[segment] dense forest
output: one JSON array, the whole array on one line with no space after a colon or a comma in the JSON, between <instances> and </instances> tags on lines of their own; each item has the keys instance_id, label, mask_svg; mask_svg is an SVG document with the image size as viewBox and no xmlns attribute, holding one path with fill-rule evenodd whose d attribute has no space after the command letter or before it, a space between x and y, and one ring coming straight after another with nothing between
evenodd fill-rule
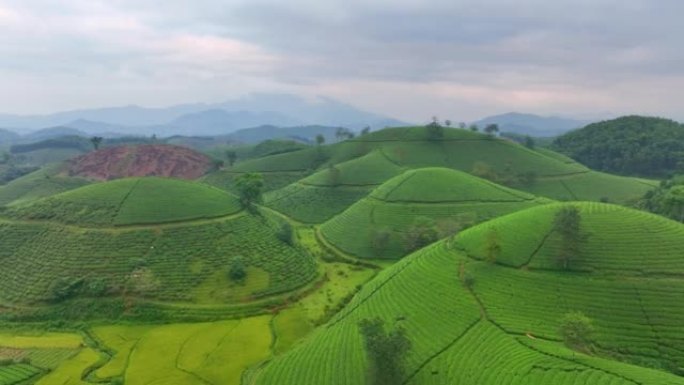
<instances>
[{"instance_id":1,"label":"dense forest","mask_svg":"<svg viewBox=\"0 0 684 385\"><path fill-rule=\"evenodd\" d=\"M639 203L640 208L662 215L684 223L684 175L679 175L662 182L659 187L647 193Z\"/></svg>"},{"instance_id":2,"label":"dense forest","mask_svg":"<svg viewBox=\"0 0 684 385\"><path fill-rule=\"evenodd\" d=\"M674 121L660 118L636 116L627 116L616 119L592 124L559 137L553 142L552 148L567 155L593 169L626 175L650 177L665 177L684 170L684 126Z\"/></svg>"}]
</instances>

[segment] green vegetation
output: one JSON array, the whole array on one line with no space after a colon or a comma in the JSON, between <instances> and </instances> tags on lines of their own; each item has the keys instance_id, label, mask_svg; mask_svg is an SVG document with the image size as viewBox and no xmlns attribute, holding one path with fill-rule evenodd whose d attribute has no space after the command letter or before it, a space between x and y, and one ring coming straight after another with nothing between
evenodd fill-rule
<instances>
[{"instance_id":1,"label":"green vegetation","mask_svg":"<svg viewBox=\"0 0 684 385\"><path fill-rule=\"evenodd\" d=\"M372 320L362 320L359 325L359 328L364 340L369 363L368 376L370 383L376 385L391 385L401 383L405 375L403 366L404 357L410 348L411 344L410 340L406 337L404 329L400 327L389 332L385 330L384 320L377 318Z\"/></svg>"},{"instance_id":2,"label":"green vegetation","mask_svg":"<svg viewBox=\"0 0 684 385\"><path fill-rule=\"evenodd\" d=\"M463 228L507 213L549 202L528 194L498 185L455 170L440 168L425 168L408 171L386 182L374 190L371 194L321 226L321 234L331 243L345 252L364 258L398 258L441 238L454 235Z\"/></svg>"},{"instance_id":3,"label":"green vegetation","mask_svg":"<svg viewBox=\"0 0 684 385\"><path fill-rule=\"evenodd\" d=\"M616 119L588 125L584 128L565 134L554 141L552 147L593 169L627 175L659 177L666 176L672 173L684 171L684 127L675 121L653 117L627 116Z\"/></svg>"},{"instance_id":4,"label":"green vegetation","mask_svg":"<svg viewBox=\"0 0 684 385\"><path fill-rule=\"evenodd\" d=\"M258 375L255 384L371 384L365 375L370 359L363 354L364 341L358 330L359 321L378 318L388 324L399 322L411 344L407 354L401 383L416 384L472 383L483 384L552 384L601 383L683 384L684 380L675 375L684 362L680 325L684 311L679 300L684 291L684 285L677 272L681 270L684 226L653 215L616 206L594 203L544 205L511 214L463 231L454 239L438 243L409 256L378 275L339 313L317 333L289 352L272 360ZM591 234L581 245L581 259L567 271L556 263L557 252L563 241L554 226L555 215L566 207L576 207L581 215L580 229ZM485 260L486 237L495 226L502 255L493 263ZM578 352L565 347L566 339Z\"/></svg>"},{"instance_id":5,"label":"green vegetation","mask_svg":"<svg viewBox=\"0 0 684 385\"><path fill-rule=\"evenodd\" d=\"M662 182L658 187L646 193L642 199L637 204L637 206L654 213L659 214L680 222L684 222L684 176L676 176L668 180Z\"/></svg>"},{"instance_id":6,"label":"green vegetation","mask_svg":"<svg viewBox=\"0 0 684 385\"><path fill-rule=\"evenodd\" d=\"M3 186L0 186L0 206L19 204L54 195L81 187L90 183L87 179L66 176L62 174L62 165L50 165L14 180Z\"/></svg>"},{"instance_id":7,"label":"green vegetation","mask_svg":"<svg viewBox=\"0 0 684 385\"><path fill-rule=\"evenodd\" d=\"M40 200L27 205L19 205L8 210L7 215L13 218L27 220L50 220L70 224L94 226L116 226L175 222L225 216L236 213L240 210L240 205L236 197L221 190L205 185L189 181L148 177L146 178L131 178L90 185Z\"/></svg>"}]
</instances>

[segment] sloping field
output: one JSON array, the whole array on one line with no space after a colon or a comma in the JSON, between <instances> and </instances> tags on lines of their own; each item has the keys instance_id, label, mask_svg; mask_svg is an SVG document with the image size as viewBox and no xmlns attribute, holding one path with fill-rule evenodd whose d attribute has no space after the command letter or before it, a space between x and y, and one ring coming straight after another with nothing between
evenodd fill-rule
<instances>
[{"instance_id":1,"label":"sloping field","mask_svg":"<svg viewBox=\"0 0 684 385\"><path fill-rule=\"evenodd\" d=\"M137 226L125 229L72 227L50 222L14 221L0 221L0 259L4 267L0 271L0 304L37 304L58 302L72 298L103 298L112 297L139 298L197 304L230 304L244 302L295 289L311 281L317 275L314 258L278 240L279 222L266 214L259 216L243 214L233 217L191 223L156 226ZM248 276L242 284L230 280L228 275L235 257L241 258Z\"/></svg>"},{"instance_id":2,"label":"sloping field","mask_svg":"<svg viewBox=\"0 0 684 385\"><path fill-rule=\"evenodd\" d=\"M205 174L212 166L212 160L205 155L185 147L166 145L140 145L136 146L123 146L106 148L69 160L69 175L85 177L98 180L107 180L130 177L154 176L179 178L184 179L196 179Z\"/></svg>"},{"instance_id":3,"label":"sloping field","mask_svg":"<svg viewBox=\"0 0 684 385\"><path fill-rule=\"evenodd\" d=\"M424 126L386 129L339 143L256 159L237 164L235 172L259 172L270 174L316 171L313 175L267 195L266 204L302 222L321 223L341 212L362 196L362 189L368 191L407 169L430 167L443 167L459 170L547 198L565 200L607 200L613 202L624 202L638 198L653 187L653 182L632 178L619 177L595 172L563 156L547 150L536 151L512 142L465 130L445 129L443 138L431 141ZM304 208L311 201L314 209Z\"/></svg>"},{"instance_id":4,"label":"sloping field","mask_svg":"<svg viewBox=\"0 0 684 385\"><path fill-rule=\"evenodd\" d=\"M529 194L504 187L459 171L443 168L424 168L409 171L386 182L374 190L371 194L321 226L321 234L331 243L345 252L364 258L396 258L408 254L411 250L407 236L418 219L429 219L443 236L454 235L460 228L515 211L545 203L546 199L539 199Z\"/></svg>"},{"instance_id":5,"label":"sloping field","mask_svg":"<svg viewBox=\"0 0 684 385\"><path fill-rule=\"evenodd\" d=\"M23 203L54 195L86 185L91 182L83 178L73 177L62 175L62 165L51 165L24 176L12 181L4 186L0 186L0 206Z\"/></svg>"},{"instance_id":6,"label":"sloping field","mask_svg":"<svg viewBox=\"0 0 684 385\"><path fill-rule=\"evenodd\" d=\"M93 184L28 204L14 207L8 211L8 215L16 219L31 220L50 220L82 226L113 226L175 222L197 219L218 217L236 213L241 209L238 199L233 195L211 186L189 181L148 177L146 178L131 178L102 183Z\"/></svg>"},{"instance_id":7,"label":"sloping field","mask_svg":"<svg viewBox=\"0 0 684 385\"><path fill-rule=\"evenodd\" d=\"M583 260L592 261L593 270L538 269L510 262L530 259L544 261L545 250L534 253L533 233L544 238L544 228L563 205L546 205L511 214L493 222L497 226L502 254L495 264L468 256L470 242L490 232L490 222L466 230L453 241L441 242L413 254L383 272L363 288L347 307L303 344L270 362L260 373L254 383L263 385L288 383L320 385L325 384L353 385L366 384L365 369L367 364L358 324L361 320L379 317L388 325L403 327L412 343L405 365L405 384L555 384L684 384L684 379L668 372L678 372L684 363L684 335L681 328L684 311L680 298L684 295L684 280L676 274L648 273L651 260L684 260L681 232L684 226L658 217L603 204L582 204L582 230L612 226L612 231L581 252ZM593 339L593 355L571 351L563 345L559 330L565 313L579 311L590 317L596 329ZM653 233L639 233L630 226L638 222ZM621 244L628 238L631 247L640 249L624 255L628 247ZM523 238L519 245L510 244L518 232ZM655 242L648 240L654 232L661 235ZM609 234L624 231L620 238ZM615 267L622 264L629 266L623 269ZM671 271L679 271L676 263ZM504 222L513 227L503 228Z\"/></svg>"},{"instance_id":8,"label":"sloping field","mask_svg":"<svg viewBox=\"0 0 684 385\"><path fill-rule=\"evenodd\" d=\"M375 187L390 178L401 173L404 169L392 163L378 151L373 151L361 157L322 170L310 176L283 188L270 193L265 196L265 201L268 206L289 216L296 220L307 223L319 223L339 213L368 194Z\"/></svg>"}]
</instances>

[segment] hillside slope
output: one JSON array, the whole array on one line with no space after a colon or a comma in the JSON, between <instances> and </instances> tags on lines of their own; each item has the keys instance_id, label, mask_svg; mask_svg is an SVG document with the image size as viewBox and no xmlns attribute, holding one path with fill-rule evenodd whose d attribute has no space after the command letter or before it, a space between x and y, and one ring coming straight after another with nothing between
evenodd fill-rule
<instances>
[{"instance_id":1,"label":"hillside slope","mask_svg":"<svg viewBox=\"0 0 684 385\"><path fill-rule=\"evenodd\" d=\"M637 199L653 187L653 182L598 173L548 150L536 151L512 142L465 130L445 129L443 138L430 140L426 127L404 127L387 129L331 145L261 158L236 165L234 172L262 172L268 179L278 175L317 170L313 175L267 195L265 204L302 222L321 223L338 214L382 183L408 169L427 167L445 167L467 172L516 189L552 199L569 200L609 200L613 202L623 202Z\"/></svg>"},{"instance_id":2,"label":"hillside slope","mask_svg":"<svg viewBox=\"0 0 684 385\"><path fill-rule=\"evenodd\" d=\"M107 182L93 184L37 201L27 205L16 206L6 211L8 215L16 219L31 220L49 220L82 226L114 226L153 223L164 223L225 216L236 213L242 209L236 197L219 189L194 182L171 179L149 177L147 178L130 178Z\"/></svg>"},{"instance_id":3,"label":"hillside slope","mask_svg":"<svg viewBox=\"0 0 684 385\"><path fill-rule=\"evenodd\" d=\"M321 234L332 244L348 253L365 258L396 258L407 254L420 244L420 237L426 235L446 237L454 234L464 227L495 217L548 202L546 199L539 199L529 194L504 187L459 171L443 168L422 168L408 171L386 182L374 190L370 194L321 226Z\"/></svg>"},{"instance_id":4,"label":"hillside slope","mask_svg":"<svg viewBox=\"0 0 684 385\"><path fill-rule=\"evenodd\" d=\"M591 124L583 128L566 134L556 139L553 143L553 148L592 168L597 170L625 175L660 177L666 176L674 172L684 172L684 126L677 122L663 118L635 116L625 116L617 119Z\"/></svg>"},{"instance_id":5,"label":"hillside slope","mask_svg":"<svg viewBox=\"0 0 684 385\"><path fill-rule=\"evenodd\" d=\"M632 384L667 385L684 384L684 379L666 371L678 372L684 362L684 337L680 327L684 312L680 299L684 292L684 282L681 278L683 255L684 226L659 217L611 205L574 204L581 209L582 231L590 234L581 253L582 266L567 272L550 263L556 241L550 235L548 250L545 241L555 213L570 204L546 205L518 212L464 231L453 241L444 241L417 252L384 271L370 283L334 318L304 343L271 361L257 376L254 383L261 385L290 383L318 385L367 385L366 369L367 363L358 322L379 316L389 326L401 326L412 343L405 364L404 384L418 385L459 383L484 385L491 384ZM563 345L559 330L564 315L575 310L586 314L594 322L593 355L572 351ZM493 263L480 260L477 253L495 226L503 255ZM664 266L669 266L669 275L662 274ZM522 240L517 242L516 233L521 233Z\"/></svg>"},{"instance_id":6,"label":"hillside slope","mask_svg":"<svg viewBox=\"0 0 684 385\"><path fill-rule=\"evenodd\" d=\"M156 176L189 179L197 179L208 171L212 166L212 161L207 156L184 147L165 145L141 145L137 146L123 146L106 148L69 160L69 175L101 180L106 180L129 177Z\"/></svg>"}]
</instances>

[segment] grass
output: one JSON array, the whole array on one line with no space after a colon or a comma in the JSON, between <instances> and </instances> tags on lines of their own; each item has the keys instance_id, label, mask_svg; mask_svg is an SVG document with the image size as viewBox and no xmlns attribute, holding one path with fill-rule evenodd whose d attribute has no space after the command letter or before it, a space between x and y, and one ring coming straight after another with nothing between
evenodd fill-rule
<instances>
[{"instance_id":1,"label":"grass","mask_svg":"<svg viewBox=\"0 0 684 385\"><path fill-rule=\"evenodd\" d=\"M407 235L417 218L431 219L443 237L455 234L460 228L515 211L546 203L545 199L538 199L529 194L494 184L468 174L445 168L425 168L410 171L391 179L371 192L371 194L321 226L321 233L328 241L341 250L361 258L396 258L409 254L411 246L407 242ZM386 237L385 244L379 245L374 243L382 233Z\"/></svg>"},{"instance_id":2,"label":"grass","mask_svg":"<svg viewBox=\"0 0 684 385\"><path fill-rule=\"evenodd\" d=\"M499 183L504 181L517 189L539 196L559 200L607 200L618 203L625 203L639 198L653 187L653 182L634 178L627 178L594 172L568 158L546 149L533 150L513 142L463 130L446 129L443 140L428 140L424 126L386 129L335 144L256 159L238 164L234 170L238 172L261 172L270 177L295 173L317 172L285 187L272 190L265 197L268 206L304 223L323 223L346 209L374 188L406 170L430 167L444 167L486 177ZM533 175L532 180L522 180L525 175Z\"/></svg>"},{"instance_id":3,"label":"grass","mask_svg":"<svg viewBox=\"0 0 684 385\"><path fill-rule=\"evenodd\" d=\"M305 253L279 240L276 235L280 221L265 213L261 217L246 215L203 222L160 226L147 226L123 229L95 228L88 229L65 227L60 224L10 221L0 223L0 242L5 245L0 252L5 268L0 270L1 284L0 297L4 303L19 304L43 303L54 299L54 286L59 281L68 285L68 296L79 298L96 298L101 297L149 299L177 303L201 304L238 304L297 289L314 279L316 272L315 261ZM248 269L248 278L244 284L235 284L226 280L231 260L240 255Z\"/></svg>"},{"instance_id":4,"label":"grass","mask_svg":"<svg viewBox=\"0 0 684 385\"><path fill-rule=\"evenodd\" d=\"M365 358L357 323L364 319L379 317L389 324L403 327L412 343L405 365L405 384L442 384L446 383L509 384L683 384L684 379L675 375L684 364L684 339L680 327L684 314L680 299L684 292L679 266L682 259L683 225L655 216L615 206L595 203L574 204L580 206L583 232L590 233L580 254L581 263L568 272L549 265L556 250L554 236L548 236L539 250L555 214L564 204L544 205L511 214L466 230L454 239L441 242L415 253L382 272L362 289L344 309L303 343L278 356L259 372L253 383L262 385L287 383L308 384L365 384ZM563 345L559 329L563 315L571 311L581 311L592 319L596 328L590 355L570 350ZM482 260L482 245L492 228L497 228L503 254L493 263ZM671 265L669 275L660 266Z\"/></svg>"},{"instance_id":5,"label":"grass","mask_svg":"<svg viewBox=\"0 0 684 385\"><path fill-rule=\"evenodd\" d=\"M12 208L8 215L17 219L58 221L62 223L95 226L123 226L127 225L174 222L225 216L240 211L241 207L237 197L216 188L194 182L172 179L147 177L123 179L110 182L94 184L47 198L33 203Z\"/></svg>"},{"instance_id":6,"label":"grass","mask_svg":"<svg viewBox=\"0 0 684 385\"><path fill-rule=\"evenodd\" d=\"M7 205L15 205L54 195L81 187L90 183L87 179L65 176L61 174L62 165L50 165L41 169L12 181L4 186L0 186L0 206Z\"/></svg>"}]
</instances>

